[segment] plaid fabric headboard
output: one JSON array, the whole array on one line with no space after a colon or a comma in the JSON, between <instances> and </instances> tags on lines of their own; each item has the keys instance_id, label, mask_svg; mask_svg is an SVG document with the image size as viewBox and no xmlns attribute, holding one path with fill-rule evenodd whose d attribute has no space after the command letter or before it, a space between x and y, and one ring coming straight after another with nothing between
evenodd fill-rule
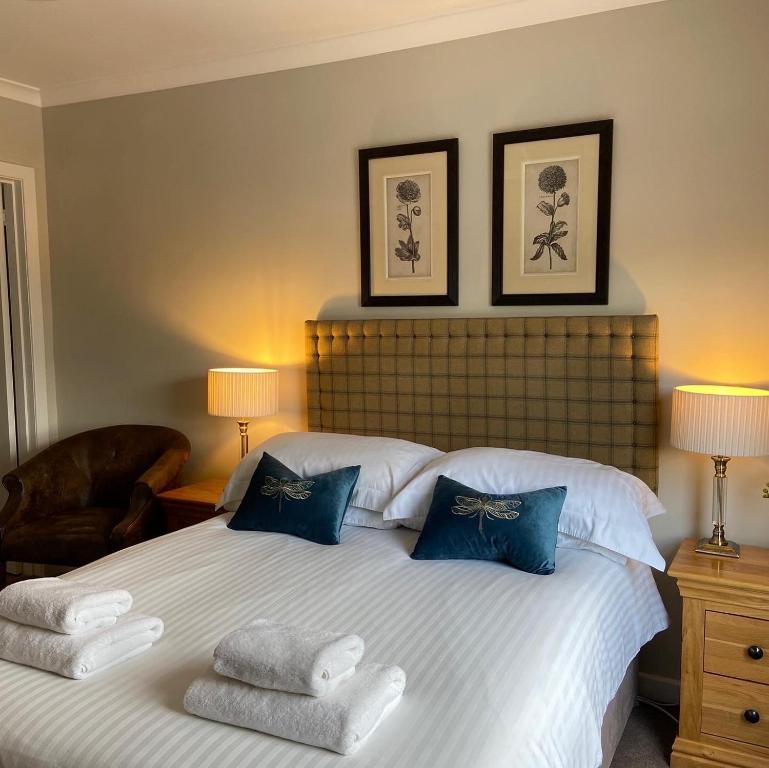
<instances>
[{"instance_id":1,"label":"plaid fabric headboard","mask_svg":"<svg viewBox=\"0 0 769 768\"><path fill-rule=\"evenodd\" d=\"M640 477L655 491L657 486L657 316L537 317L460 319L418 319L307 321L305 325L309 430L399 437L448 451L472 446L500 446L587 458L615 466Z\"/></svg>"}]
</instances>

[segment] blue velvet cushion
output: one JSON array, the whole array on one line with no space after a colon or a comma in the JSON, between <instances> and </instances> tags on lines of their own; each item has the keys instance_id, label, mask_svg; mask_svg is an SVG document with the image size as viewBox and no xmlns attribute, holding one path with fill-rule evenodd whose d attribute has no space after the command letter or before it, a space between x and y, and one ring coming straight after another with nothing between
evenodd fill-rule
<instances>
[{"instance_id":1,"label":"blue velvet cushion","mask_svg":"<svg viewBox=\"0 0 769 768\"><path fill-rule=\"evenodd\" d=\"M521 494L497 495L481 492L441 475L436 482L431 504L423 529L411 557L418 560L473 559L502 561L520 570L535 574L550 574L554 572L558 521L566 495L566 487L554 487Z\"/></svg>"},{"instance_id":2,"label":"blue velvet cushion","mask_svg":"<svg viewBox=\"0 0 769 768\"><path fill-rule=\"evenodd\" d=\"M287 533L321 544L338 544L341 525L360 472L360 466L352 466L307 478L302 478L268 453L264 453L253 475L245 495L237 511L229 523L230 529Z\"/></svg>"}]
</instances>

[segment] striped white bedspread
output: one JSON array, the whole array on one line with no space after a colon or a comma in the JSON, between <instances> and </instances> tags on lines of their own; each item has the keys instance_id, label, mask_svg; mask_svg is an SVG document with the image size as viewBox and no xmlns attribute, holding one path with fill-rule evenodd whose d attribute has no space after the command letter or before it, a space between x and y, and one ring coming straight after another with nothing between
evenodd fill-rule
<instances>
[{"instance_id":1,"label":"striped white bedspread","mask_svg":"<svg viewBox=\"0 0 769 768\"><path fill-rule=\"evenodd\" d=\"M70 578L131 590L136 611L161 617L167 626L164 638L147 653L82 683L0 661L0 767L7 768L143 768L187 766L198 768L314 768L337 765L388 768L594 768L601 763L600 732L603 713L639 648L668 623L648 567L634 564L624 567L587 551L559 550L555 575L534 577L497 563L461 561L415 562L408 557L418 534L402 529L387 531L344 527L341 546L323 546L285 535L229 531L222 517L113 555L70 574ZM365 660L399 664L408 674L406 693L399 707L356 755L345 757L262 734L195 718L182 711L182 698L189 681L210 667L214 645L229 630L258 617L363 635L367 645Z\"/></svg>"}]
</instances>

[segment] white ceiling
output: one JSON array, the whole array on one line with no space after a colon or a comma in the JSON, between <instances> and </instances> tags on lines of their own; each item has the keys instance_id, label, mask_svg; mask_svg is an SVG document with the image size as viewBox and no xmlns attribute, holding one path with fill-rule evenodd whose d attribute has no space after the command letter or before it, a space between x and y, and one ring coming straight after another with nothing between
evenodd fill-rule
<instances>
[{"instance_id":1,"label":"white ceiling","mask_svg":"<svg viewBox=\"0 0 769 768\"><path fill-rule=\"evenodd\" d=\"M346 59L651 2L655 0L0 0L0 77L14 83L0 82L0 94L47 105L153 90Z\"/></svg>"}]
</instances>

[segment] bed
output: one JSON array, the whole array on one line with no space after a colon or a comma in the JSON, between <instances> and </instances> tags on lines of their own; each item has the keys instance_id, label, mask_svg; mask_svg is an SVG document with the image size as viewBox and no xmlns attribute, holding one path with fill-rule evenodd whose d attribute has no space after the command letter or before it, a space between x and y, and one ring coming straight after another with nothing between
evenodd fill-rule
<instances>
[{"instance_id":1,"label":"bed","mask_svg":"<svg viewBox=\"0 0 769 768\"><path fill-rule=\"evenodd\" d=\"M397 768L491 768L513 765L523 768L595 768L608 765L634 700L634 659L641 647L668 623L648 566L630 560L624 565L589 551L558 549L556 574L542 578L496 563L472 561L416 562L408 557L419 534L404 528L385 530L344 526L341 546L326 547L282 534L233 532L226 527L226 515L115 554L71 573L67 577L131 590L137 611L163 617L167 634L151 651L89 680L77 682L0 661L0 767L9 768L122 768L162 766L294 768L343 764ZM603 459L656 484L656 317L495 321L354 321L308 325L308 406L310 429L395 436L448 448L496 444ZM275 620L356 632L367 640L367 659L402 665L409 678L403 702L357 754L347 757L187 715L181 705L188 682L210 667L212 649L226 631L262 615ZM575 430L558 428L564 417Z\"/></svg>"}]
</instances>

